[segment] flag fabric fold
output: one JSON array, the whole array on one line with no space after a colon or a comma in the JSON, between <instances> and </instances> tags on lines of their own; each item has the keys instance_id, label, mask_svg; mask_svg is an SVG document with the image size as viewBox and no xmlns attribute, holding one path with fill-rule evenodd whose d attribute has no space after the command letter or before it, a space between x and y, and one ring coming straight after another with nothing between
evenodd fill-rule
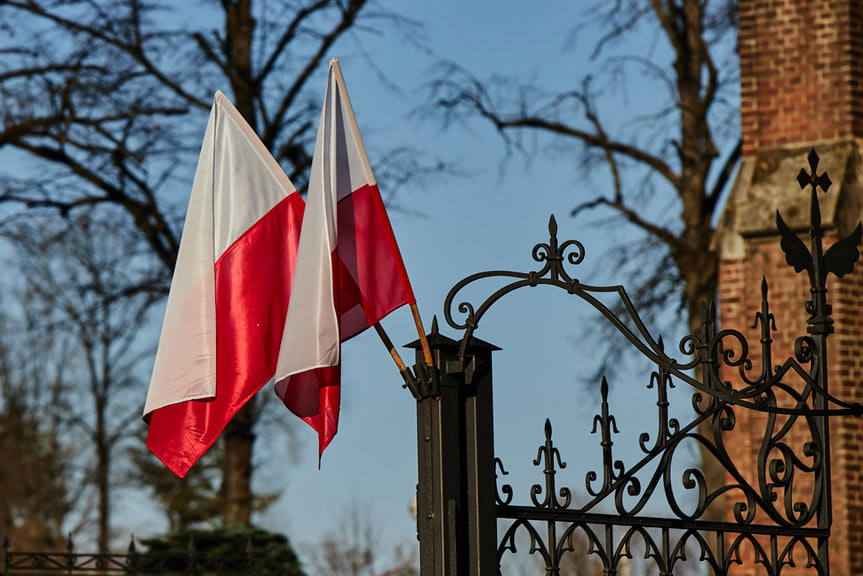
<instances>
[{"instance_id":1,"label":"flag fabric fold","mask_svg":"<svg viewBox=\"0 0 863 576\"><path fill-rule=\"evenodd\" d=\"M221 91L214 99L198 163L144 413L150 425L146 445L176 474L182 477L209 447L233 416L259 389L274 378L289 301L304 207L303 199L255 133Z\"/></svg>"},{"instance_id":2,"label":"flag fabric fold","mask_svg":"<svg viewBox=\"0 0 863 576\"><path fill-rule=\"evenodd\" d=\"M319 434L319 455L337 432L340 397L340 344L375 324L399 306L415 303L414 295L361 138L338 62L334 58L330 64L328 79L315 147L306 202L306 212L299 243L294 281L276 371L276 392L288 408L312 426Z\"/></svg>"}]
</instances>

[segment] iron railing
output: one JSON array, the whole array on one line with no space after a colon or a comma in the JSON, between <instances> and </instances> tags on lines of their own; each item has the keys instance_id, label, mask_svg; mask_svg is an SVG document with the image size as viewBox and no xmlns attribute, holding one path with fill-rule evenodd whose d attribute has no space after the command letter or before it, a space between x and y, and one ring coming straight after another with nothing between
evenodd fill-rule
<instances>
[{"instance_id":1,"label":"iron railing","mask_svg":"<svg viewBox=\"0 0 863 576\"><path fill-rule=\"evenodd\" d=\"M2 576L23 576L64 575L73 576L96 575L114 576L177 575L255 574L260 559L250 537L243 553L233 556L202 554L197 550L194 537L190 535L187 551L180 553L161 553L139 552L132 537L126 553L86 553L76 552L70 535L64 552L41 552L13 551L9 538L4 538Z\"/></svg>"},{"instance_id":2,"label":"iron railing","mask_svg":"<svg viewBox=\"0 0 863 576\"><path fill-rule=\"evenodd\" d=\"M472 274L456 284L446 297L444 313L448 325L464 333L458 342L440 335L435 324L430 339L436 367L427 370L417 355L416 376L405 374L406 383L418 401L418 529L422 575L495 574L506 556L523 549L542 558L546 574L559 574L565 556L574 552L578 540L608 576L616 573L638 548L661 575L672 574L693 557L708 564L714 574L724 575L741 562L761 565L768 574L779 574L789 566L806 567L818 575L829 574L828 542L831 526L829 416L862 414L863 406L832 396L828 387L827 338L834 331L826 287L828 272L840 277L852 271L863 232L863 225L825 251L817 189L828 190L829 176L817 173L818 157L814 150L809 155L810 171L801 170L797 181L810 189L810 247L791 231L777 211L777 225L788 264L809 274L811 299L806 303L807 333L796 340L793 356L777 364L772 347L775 325L769 304L767 280L761 284L762 303L753 327L760 328L759 346L751 347L741 332L716 327L714 306L702 305L700 333L682 339L677 358L668 353L662 340L651 335L622 286L591 286L573 278L567 269L584 261L585 249L578 241L558 242L555 218L549 219L549 242L536 245L531 253L541 269L529 272L494 271ZM603 468L586 473L582 502L577 504L573 488L557 486L557 472L566 464L553 440L551 423L547 420L535 464L542 468L542 481L530 487L530 504L516 504L512 485L498 485L497 472L505 476L504 462L494 457L492 403L491 352L494 348L473 336L482 318L494 304L515 290L543 285L561 289L593 306L653 366L647 386L655 392L659 429L639 436L640 461L627 465L615 458L612 436L617 427L609 406L607 381L600 383L601 408L592 425L599 437ZM735 463L725 442L741 409L765 415L754 462ZM673 470L682 443L696 443L722 466L728 482L709 482L697 466L687 465L679 475ZM668 390L676 382L691 385L694 416L688 423L670 416ZM456 298L465 287L488 278L506 282L478 304ZM663 499L668 515L649 514L648 502ZM706 510L728 502L728 512L717 519ZM686 504L679 500L679 491L690 496ZM740 466L756 471L751 478Z\"/></svg>"}]
</instances>

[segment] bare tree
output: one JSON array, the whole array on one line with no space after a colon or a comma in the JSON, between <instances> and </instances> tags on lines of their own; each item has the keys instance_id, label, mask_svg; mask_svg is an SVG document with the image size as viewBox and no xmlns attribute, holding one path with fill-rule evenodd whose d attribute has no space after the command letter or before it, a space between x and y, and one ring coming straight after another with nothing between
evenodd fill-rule
<instances>
[{"instance_id":1,"label":"bare tree","mask_svg":"<svg viewBox=\"0 0 863 576\"><path fill-rule=\"evenodd\" d=\"M660 275L682 281L682 291L675 293L662 281L663 292L654 299L665 304L672 295L680 297L693 331L699 326L698 309L702 301L713 299L716 286L716 255L710 245L720 202L739 156L739 143L729 138L724 165L716 166L721 154L715 140L715 125L728 117L716 115L716 109L729 95L722 90L735 90L734 54L718 54L730 62L718 66L714 46L734 49L736 6L731 0L720 0L718 8L699 0L618 0L597 5L581 28L590 25L607 27L591 57L600 58L614 46L619 46L600 67L618 82L635 81L634 76L649 75L666 89L667 97L660 110L649 113L638 109L627 124L621 121L619 108L608 124L638 126L639 130L613 132L600 114L600 99L609 96L596 87L599 77L588 74L570 91L550 94L537 86L526 86L499 76L486 81L449 62L431 88L434 107L448 122L477 116L488 120L511 148L520 148L525 133L541 133L558 145L590 162L603 160L612 177L612 191L574 199L573 215L604 207L644 233L668 252L672 269L657 269ZM660 35L672 54L669 64L627 54L626 35L644 31ZM652 218L643 209L647 205L679 205L680 218ZM656 285L659 275L651 275L643 284ZM720 77L721 70L729 72L729 78Z\"/></svg>"},{"instance_id":2,"label":"bare tree","mask_svg":"<svg viewBox=\"0 0 863 576\"><path fill-rule=\"evenodd\" d=\"M160 297L161 289L152 272L152 258L136 256L137 236L127 234L116 235L126 242L104 241L117 231L117 222L107 214L105 220L95 220L95 213L57 227L52 220L36 226L33 220L6 229L16 242L17 265L29 303L34 312L34 323L47 334L68 334L65 344L69 353L64 378L70 389L59 402L63 410L63 422L82 433L88 447L86 483L95 494L96 505L97 542L100 552L107 553L110 545L113 478L112 469L118 459L118 446L130 436L139 417L140 404L134 394L141 389L142 360L150 355L149 347L142 344L142 326L149 308Z\"/></svg>"},{"instance_id":3,"label":"bare tree","mask_svg":"<svg viewBox=\"0 0 863 576\"><path fill-rule=\"evenodd\" d=\"M66 392L63 370L62 344L26 320L26 313L18 317L3 313L0 317L0 492L3 496L0 506L0 531L19 550L56 549L64 540L64 524L72 508L76 490L69 472L74 451L61 441L63 429L60 414L61 399ZM51 358L33 352L51 352ZM14 302L6 301L6 307L13 307Z\"/></svg>"},{"instance_id":4,"label":"bare tree","mask_svg":"<svg viewBox=\"0 0 863 576\"><path fill-rule=\"evenodd\" d=\"M336 529L328 531L318 542L306 547L309 559L309 568L310 574L324 576L412 576L416 574L416 557L399 546L389 552L385 549L380 538L380 526L376 525L370 508L353 499L343 505L335 520ZM380 568L385 563L388 568Z\"/></svg>"},{"instance_id":5,"label":"bare tree","mask_svg":"<svg viewBox=\"0 0 863 576\"><path fill-rule=\"evenodd\" d=\"M699 307L716 296L719 259L712 244L723 196L740 155L740 142L734 129L722 134L722 122L736 117L736 2L729 0L617 0L596 3L579 29L589 26L602 32L590 58L603 61L596 75L582 77L570 91L552 93L496 76L485 82L455 64L448 64L432 87L433 108L449 122L478 117L487 120L500 134L510 149L529 150L522 145L525 135L538 135L582 160L580 167L601 161L610 173L612 188L607 194L579 186L572 215L577 216L600 209L626 222L647 239L640 248L631 244L617 252L635 274L637 303L655 311L677 303L687 318L690 333L697 334L700 326ZM638 110L622 122L620 107L603 112L603 99L608 99L607 86L636 81L664 91L665 98L655 111ZM640 36L654 38L658 48L649 56L632 54L630 41ZM712 486L724 480L724 474L713 459L705 455L703 466ZM668 206L679 208L679 216L671 216ZM725 514L720 505L712 507L716 514ZM724 143L724 154L717 143L717 134Z\"/></svg>"},{"instance_id":6,"label":"bare tree","mask_svg":"<svg viewBox=\"0 0 863 576\"><path fill-rule=\"evenodd\" d=\"M175 184L180 167L193 166L214 89L227 87L235 104L301 191L305 184L320 97L318 90L307 91L309 80L326 62L334 45L346 38L359 41L364 30L390 30L414 39L415 23L374 5L373 0L307 0L265 3L248 0L225 0L220 3L176 3L171 7L149 0L99 0L61 3L37 0L5 0L0 3L0 96L4 104L0 134L0 160L6 152L20 167L21 176L0 182L0 201L14 216L24 207L67 217L100 205L118 206L160 262L166 279L175 266L186 187ZM251 477L256 409L253 402L240 411L222 434L226 445L222 476L223 517L235 522L248 523L252 510Z\"/></svg>"}]
</instances>

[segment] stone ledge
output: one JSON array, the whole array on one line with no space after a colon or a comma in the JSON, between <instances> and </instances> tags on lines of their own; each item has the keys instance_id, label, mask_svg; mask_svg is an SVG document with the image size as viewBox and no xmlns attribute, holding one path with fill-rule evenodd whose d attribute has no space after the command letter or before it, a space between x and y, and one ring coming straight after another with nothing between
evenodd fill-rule
<instances>
[{"instance_id":1,"label":"stone ledge","mask_svg":"<svg viewBox=\"0 0 863 576\"><path fill-rule=\"evenodd\" d=\"M817 173L828 172L832 184L828 194L819 192L823 229L844 236L851 232L861 218L863 170L861 166L860 147L855 139L762 150L754 157L744 158L730 193L714 237L713 246L720 258L743 258L744 239L753 237L778 235L774 215L778 208L791 230L805 232L809 227L809 193L800 189L796 177L802 167L809 171L807 156L813 145L820 158Z\"/></svg>"}]
</instances>

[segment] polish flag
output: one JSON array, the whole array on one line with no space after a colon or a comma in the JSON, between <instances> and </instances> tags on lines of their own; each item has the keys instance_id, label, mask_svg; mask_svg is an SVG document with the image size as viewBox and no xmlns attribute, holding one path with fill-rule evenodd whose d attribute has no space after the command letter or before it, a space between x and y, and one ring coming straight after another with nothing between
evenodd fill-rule
<instances>
[{"instance_id":1,"label":"polish flag","mask_svg":"<svg viewBox=\"0 0 863 576\"><path fill-rule=\"evenodd\" d=\"M415 303L415 298L360 135L338 62L334 58L330 63L326 92L318 130L306 202L307 212L299 242L296 271L276 375L276 392L288 408L308 423L319 433L319 456L337 433L340 393L340 344L373 325L399 306Z\"/></svg>"},{"instance_id":2,"label":"polish flag","mask_svg":"<svg viewBox=\"0 0 863 576\"><path fill-rule=\"evenodd\" d=\"M233 416L256 392L274 377L290 295L304 204L296 189L248 124L222 93L216 92L196 172L144 414L150 425L146 445L175 473L181 478L212 444Z\"/></svg>"}]
</instances>

